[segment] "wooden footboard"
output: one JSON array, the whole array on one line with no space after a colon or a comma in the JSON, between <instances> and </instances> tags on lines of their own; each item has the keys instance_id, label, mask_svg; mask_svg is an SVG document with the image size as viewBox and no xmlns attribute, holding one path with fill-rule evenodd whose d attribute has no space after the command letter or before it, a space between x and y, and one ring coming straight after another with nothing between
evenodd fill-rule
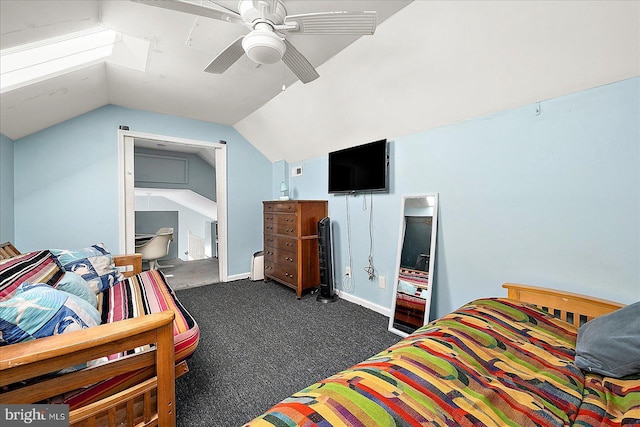
<instances>
[{"instance_id":1,"label":"wooden footboard","mask_svg":"<svg viewBox=\"0 0 640 427\"><path fill-rule=\"evenodd\" d=\"M91 425L120 425L125 417L124 425L159 426L175 426L175 371L173 329L174 312L166 311L73 332L58 336L45 338L4 347L0 353L0 388L8 386L10 391L0 392L0 403L35 403L112 377L116 375L148 367L156 373L152 378L122 392L70 412L70 425L76 426ZM142 346L155 343L154 349L86 369L21 385L22 381L30 380L105 356Z\"/></svg>"},{"instance_id":2,"label":"wooden footboard","mask_svg":"<svg viewBox=\"0 0 640 427\"><path fill-rule=\"evenodd\" d=\"M547 288L525 285L510 283L506 283L501 286L508 290L508 298L532 304L578 327L590 320L594 318L614 311L625 306L624 304L588 296Z\"/></svg>"},{"instance_id":3,"label":"wooden footboard","mask_svg":"<svg viewBox=\"0 0 640 427\"><path fill-rule=\"evenodd\" d=\"M2 347L0 351L0 395L0 404L26 404L40 402L121 374L144 369L148 370L150 378L125 390L70 411L70 426L107 426L126 425L175 427L175 378L188 371L185 361L175 365L173 322L175 315L173 311L165 311L69 333ZM98 358L126 351L154 343L153 349L96 366L67 374L45 377L50 373L79 365ZM114 265L124 268L122 273L127 277L140 273L142 269L141 254L114 256Z\"/></svg>"}]
</instances>

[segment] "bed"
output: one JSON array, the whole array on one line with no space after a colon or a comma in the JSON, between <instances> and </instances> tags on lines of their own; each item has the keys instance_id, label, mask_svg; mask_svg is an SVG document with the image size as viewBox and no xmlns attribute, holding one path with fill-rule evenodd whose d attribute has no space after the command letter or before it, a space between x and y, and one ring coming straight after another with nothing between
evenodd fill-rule
<instances>
[{"instance_id":1,"label":"bed","mask_svg":"<svg viewBox=\"0 0 640 427\"><path fill-rule=\"evenodd\" d=\"M123 269L125 278L97 295L98 314L102 317L100 325L79 330L0 347L0 404L18 404L37 403L69 405L69 421L72 426L175 426L175 379L188 371L186 360L196 349L199 337L198 325L180 303L160 270L142 271L141 255L113 256L116 266ZM51 263L45 265L44 260L50 258L49 250L32 254L12 254L23 261L5 269L5 276L11 268L33 271L40 270L42 278L54 278L57 267ZM9 258L4 263L13 263L17 258Z\"/></svg>"},{"instance_id":2,"label":"bed","mask_svg":"<svg viewBox=\"0 0 640 427\"><path fill-rule=\"evenodd\" d=\"M615 378L581 370L574 362L578 327L595 318L623 308L622 304L549 289L513 284L505 284L509 297L478 299L423 327L391 347L352 367L295 393L245 425L246 427L339 426L603 426L640 425L640 375Z\"/></svg>"}]
</instances>

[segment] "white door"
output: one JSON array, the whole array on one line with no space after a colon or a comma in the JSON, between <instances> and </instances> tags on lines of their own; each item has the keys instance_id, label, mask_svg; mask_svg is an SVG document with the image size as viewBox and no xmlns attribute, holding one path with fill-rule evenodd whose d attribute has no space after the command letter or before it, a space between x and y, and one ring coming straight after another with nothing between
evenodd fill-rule
<instances>
[{"instance_id":1,"label":"white door","mask_svg":"<svg viewBox=\"0 0 640 427\"><path fill-rule=\"evenodd\" d=\"M121 130L118 130L119 171L119 187L120 191L119 212L119 229L120 253L133 253L135 241L135 216L134 167L134 140L138 138L158 141L167 144L174 144L215 150L217 214L218 236L218 255L220 278L222 282L228 281L227 255L227 198L226 167L227 162L226 145L223 141L216 143L200 141Z\"/></svg>"}]
</instances>

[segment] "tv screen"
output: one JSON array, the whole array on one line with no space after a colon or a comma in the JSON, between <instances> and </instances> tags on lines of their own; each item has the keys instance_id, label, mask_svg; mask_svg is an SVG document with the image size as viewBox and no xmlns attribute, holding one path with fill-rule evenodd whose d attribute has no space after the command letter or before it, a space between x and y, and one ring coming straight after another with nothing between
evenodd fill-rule
<instances>
[{"instance_id":1,"label":"tv screen","mask_svg":"<svg viewBox=\"0 0 640 427\"><path fill-rule=\"evenodd\" d=\"M386 139L329 153L328 164L328 193L347 193L381 191L387 191L387 171L388 167L387 142Z\"/></svg>"}]
</instances>

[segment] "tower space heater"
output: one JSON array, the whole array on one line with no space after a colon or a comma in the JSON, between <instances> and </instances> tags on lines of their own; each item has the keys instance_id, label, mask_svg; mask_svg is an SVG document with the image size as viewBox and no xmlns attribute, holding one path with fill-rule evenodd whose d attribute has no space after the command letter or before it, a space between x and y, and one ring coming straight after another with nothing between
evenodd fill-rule
<instances>
[{"instance_id":1,"label":"tower space heater","mask_svg":"<svg viewBox=\"0 0 640 427\"><path fill-rule=\"evenodd\" d=\"M338 295L335 293L333 277L332 258L331 222L329 217L325 217L318 222L318 234L319 256L320 283L320 292L317 297L317 301L325 303L333 302L338 300Z\"/></svg>"}]
</instances>

